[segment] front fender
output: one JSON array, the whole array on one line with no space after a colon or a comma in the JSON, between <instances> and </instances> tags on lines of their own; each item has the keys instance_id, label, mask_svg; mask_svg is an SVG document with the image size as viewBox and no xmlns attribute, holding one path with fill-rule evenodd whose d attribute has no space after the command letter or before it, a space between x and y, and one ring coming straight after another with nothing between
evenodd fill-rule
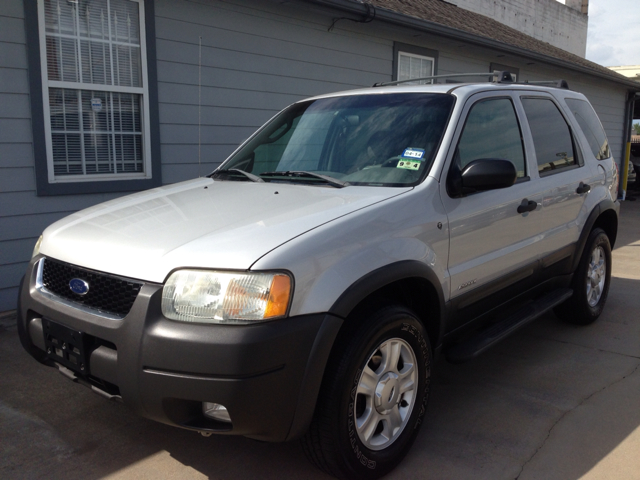
<instances>
[{"instance_id":1,"label":"front fender","mask_svg":"<svg viewBox=\"0 0 640 480\"><path fill-rule=\"evenodd\" d=\"M449 235L446 216L436 189L425 187L378 203L331 221L287 242L257 261L250 269L255 270L285 269L293 273L295 280L295 290L290 315L333 312L343 318L348 314L350 304L356 301L360 287L355 284L367 276L381 278L378 274L371 274L382 268L402 262L415 262L422 271L429 271L429 281L435 285L445 300L449 294L449 280L446 267L448 257ZM349 299L343 296L350 288Z\"/></svg>"}]
</instances>

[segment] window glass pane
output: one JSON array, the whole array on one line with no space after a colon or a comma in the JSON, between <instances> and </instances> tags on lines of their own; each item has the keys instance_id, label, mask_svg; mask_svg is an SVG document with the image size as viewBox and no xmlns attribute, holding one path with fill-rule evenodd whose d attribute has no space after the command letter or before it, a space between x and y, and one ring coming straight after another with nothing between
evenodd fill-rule
<instances>
[{"instance_id":1,"label":"window glass pane","mask_svg":"<svg viewBox=\"0 0 640 480\"><path fill-rule=\"evenodd\" d=\"M586 101L575 99L566 99L566 102L588 141L594 155L599 160L609 158L611 155L607 137L605 132L594 110Z\"/></svg>"},{"instance_id":2,"label":"window glass pane","mask_svg":"<svg viewBox=\"0 0 640 480\"><path fill-rule=\"evenodd\" d=\"M128 0L88 0L80 2L70 2L66 0L44 0L48 80L132 87L142 87L141 72L141 56L139 4Z\"/></svg>"},{"instance_id":3,"label":"window glass pane","mask_svg":"<svg viewBox=\"0 0 640 480\"><path fill-rule=\"evenodd\" d=\"M432 58L400 52L398 55L398 80L407 80L415 78L421 78L428 77L433 75L433 64L434 62ZM410 84L426 83L424 81L422 82L407 82Z\"/></svg>"},{"instance_id":4,"label":"window glass pane","mask_svg":"<svg viewBox=\"0 0 640 480\"><path fill-rule=\"evenodd\" d=\"M534 143L539 172L550 172L558 169L576 164L573 148L573 143L569 127L556 106L551 100L540 98L523 98L522 103L526 113Z\"/></svg>"},{"instance_id":5,"label":"window glass pane","mask_svg":"<svg viewBox=\"0 0 640 480\"><path fill-rule=\"evenodd\" d=\"M108 173L143 172L141 105L142 96L137 94L50 88L49 93L53 147L53 161L55 175L84 175Z\"/></svg>"},{"instance_id":6,"label":"window glass pane","mask_svg":"<svg viewBox=\"0 0 640 480\"><path fill-rule=\"evenodd\" d=\"M97 174L145 173L142 136L143 114L141 34L141 2L131 0L38 0L38 6L44 14L44 25L40 26L40 34L45 36L47 71L43 81L46 100L49 106L51 133L51 144L53 176L89 176ZM116 86L125 91L115 92L109 90ZM87 90L87 85L92 85L99 90ZM52 82L65 82L61 85L52 86Z\"/></svg>"},{"instance_id":7,"label":"window glass pane","mask_svg":"<svg viewBox=\"0 0 640 480\"><path fill-rule=\"evenodd\" d=\"M503 98L480 101L473 106L467 118L457 151L460 170L474 160L485 158L493 158L510 160L516 168L518 177L524 177L526 173L523 145L519 126L512 102L508 99Z\"/></svg>"}]
</instances>

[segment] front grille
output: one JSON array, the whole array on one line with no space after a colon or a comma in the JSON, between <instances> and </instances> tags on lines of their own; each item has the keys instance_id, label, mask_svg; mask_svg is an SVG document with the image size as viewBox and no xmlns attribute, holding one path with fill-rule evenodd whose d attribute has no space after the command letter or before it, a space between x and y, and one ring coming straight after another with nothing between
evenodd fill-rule
<instances>
[{"instance_id":1,"label":"front grille","mask_svg":"<svg viewBox=\"0 0 640 480\"><path fill-rule=\"evenodd\" d=\"M122 317L127 316L143 284L131 280L82 268L54 260L46 258L43 265L42 276L42 284L45 289L55 295L88 308ZM86 295L80 295L73 292L70 287L70 281L77 278L83 280L90 286Z\"/></svg>"}]
</instances>

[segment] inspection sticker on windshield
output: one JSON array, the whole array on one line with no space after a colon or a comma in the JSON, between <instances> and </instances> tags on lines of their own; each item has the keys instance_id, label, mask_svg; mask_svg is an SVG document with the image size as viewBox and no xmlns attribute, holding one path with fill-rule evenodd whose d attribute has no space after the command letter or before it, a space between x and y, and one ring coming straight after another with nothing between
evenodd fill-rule
<instances>
[{"instance_id":1,"label":"inspection sticker on windshield","mask_svg":"<svg viewBox=\"0 0 640 480\"><path fill-rule=\"evenodd\" d=\"M398 161L397 165L397 169L398 168L413 170L417 170L419 169L421 164L421 160L414 160L403 158L402 158Z\"/></svg>"},{"instance_id":2,"label":"inspection sticker on windshield","mask_svg":"<svg viewBox=\"0 0 640 480\"><path fill-rule=\"evenodd\" d=\"M424 149L414 148L408 148L403 151L402 157L412 159L422 159L425 153Z\"/></svg>"}]
</instances>

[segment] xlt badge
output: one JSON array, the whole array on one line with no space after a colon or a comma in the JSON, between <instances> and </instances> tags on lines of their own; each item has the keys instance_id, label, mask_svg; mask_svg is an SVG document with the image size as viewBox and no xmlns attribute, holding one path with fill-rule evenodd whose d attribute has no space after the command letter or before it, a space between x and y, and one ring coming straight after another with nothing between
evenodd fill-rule
<instances>
[{"instance_id":1,"label":"xlt badge","mask_svg":"<svg viewBox=\"0 0 640 480\"><path fill-rule=\"evenodd\" d=\"M458 290L464 289L465 288L476 283L477 281L477 279L474 279L470 281L462 284L458 287Z\"/></svg>"}]
</instances>

